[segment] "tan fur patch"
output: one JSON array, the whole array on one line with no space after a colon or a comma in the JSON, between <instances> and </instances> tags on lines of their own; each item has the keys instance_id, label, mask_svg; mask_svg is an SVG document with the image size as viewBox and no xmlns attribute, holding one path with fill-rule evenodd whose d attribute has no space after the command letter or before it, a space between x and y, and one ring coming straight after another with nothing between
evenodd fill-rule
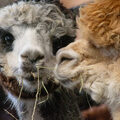
<instances>
[{"instance_id":1,"label":"tan fur patch","mask_svg":"<svg viewBox=\"0 0 120 120\"><path fill-rule=\"evenodd\" d=\"M83 36L82 37L87 39L96 46L101 47L103 47L113 45L117 48L120 48L120 27L119 29L120 23L120 1L118 0L101 0L100 2L96 2L89 5L80 10L80 16L77 20L78 25L80 29L83 34Z\"/></svg>"}]
</instances>

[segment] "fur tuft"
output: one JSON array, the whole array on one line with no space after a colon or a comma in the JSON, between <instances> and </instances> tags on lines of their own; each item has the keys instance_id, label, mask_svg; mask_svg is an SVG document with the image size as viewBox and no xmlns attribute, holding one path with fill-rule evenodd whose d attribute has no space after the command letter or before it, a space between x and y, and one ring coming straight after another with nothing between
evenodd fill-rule
<instances>
[{"instance_id":1,"label":"fur tuft","mask_svg":"<svg viewBox=\"0 0 120 120\"><path fill-rule=\"evenodd\" d=\"M89 40L92 43L96 46L99 47L104 47L111 46L111 45L118 49L120 48L120 30L119 25L120 27L120 20L119 22L120 16L120 0L101 0L103 1L93 3L87 6L82 9L81 8L80 16L77 20L78 25L81 31L82 37ZM103 7L104 6L106 7Z\"/></svg>"}]
</instances>

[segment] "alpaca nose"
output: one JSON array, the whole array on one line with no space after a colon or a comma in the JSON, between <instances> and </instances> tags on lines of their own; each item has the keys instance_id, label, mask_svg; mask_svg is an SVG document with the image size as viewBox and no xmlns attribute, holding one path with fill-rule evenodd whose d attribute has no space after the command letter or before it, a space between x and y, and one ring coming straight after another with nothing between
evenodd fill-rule
<instances>
[{"instance_id":1,"label":"alpaca nose","mask_svg":"<svg viewBox=\"0 0 120 120\"><path fill-rule=\"evenodd\" d=\"M44 58L44 54L43 54L38 50L28 50L26 51L21 54L21 58L25 61L28 61L32 63L36 63L37 61L45 59Z\"/></svg>"},{"instance_id":2,"label":"alpaca nose","mask_svg":"<svg viewBox=\"0 0 120 120\"><path fill-rule=\"evenodd\" d=\"M72 50L66 50L62 49L58 51L57 54L57 58L56 56L57 62L57 64L60 65L64 63L68 63L74 61L76 61L78 57L78 55Z\"/></svg>"}]
</instances>

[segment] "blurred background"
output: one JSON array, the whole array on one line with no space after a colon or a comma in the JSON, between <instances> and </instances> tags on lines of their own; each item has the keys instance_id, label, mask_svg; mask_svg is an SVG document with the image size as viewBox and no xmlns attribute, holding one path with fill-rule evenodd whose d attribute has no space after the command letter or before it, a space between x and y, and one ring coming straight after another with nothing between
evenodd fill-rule
<instances>
[{"instance_id":1,"label":"blurred background","mask_svg":"<svg viewBox=\"0 0 120 120\"><path fill-rule=\"evenodd\" d=\"M0 7L6 6L7 5L13 3L14 0L0 0Z\"/></svg>"}]
</instances>

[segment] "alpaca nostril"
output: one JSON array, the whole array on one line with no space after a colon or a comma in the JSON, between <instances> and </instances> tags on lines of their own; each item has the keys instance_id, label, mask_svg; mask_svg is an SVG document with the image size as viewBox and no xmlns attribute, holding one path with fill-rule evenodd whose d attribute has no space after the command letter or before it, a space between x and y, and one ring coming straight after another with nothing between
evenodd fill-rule
<instances>
[{"instance_id":1,"label":"alpaca nostril","mask_svg":"<svg viewBox=\"0 0 120 120\"><path fill-rule=\"evenodd\" d=\"M27 61L32 63L36 63L37 61L45 59L44 58L44 56L41 52L37 51L27 51L22 54L21 55L21 59L22 57L23 61Z\"/></svg>"},{"instance_id":2,"label":"alpaca nostril","mask_svg":"<svg viewBox=\"0 0 120 120\"><path fill-rule=\"evenodd\" d=\"M35 58L33 59L30 59L31 62L34 63L40 60L44 59L44 55L40 55Z\"/></svg>"},{"instance_id":3,"label":"alpaca nostril","mask_svg":"<svg viewBox=\"0 0 120 120\"><path fill-rule=\"evenodd\" d=\"M62 56L64 57L61 57L61 59L59 63L60 64L61 64L66 61L70 61L74 59L72 58L66 57Z\"/></svg>"},{"instance_id":4,"label":"alpaca nostril","mask_svg":"<svg viewBox=\"0 0 120 120\"><path fill-rule=\"evenodd\" d=\"M21 58L26 59L28 58L28 56L24 54L23 55L22 53Z\"/></svg>"},{"instance_id":5,"label":"alpaca nostril","mask_svg":"<svg viewBox=\"0 0 120 120\"><path fill-rule=\"evenodd\" d=\"M69 50L62 49L58 51L57 54L56 58L58 66L59 64L68 63L72 63L72 64L77 62L79 57L78 53L77 53L74 51L70 49L71 50L67 49Z\"/></svg>"}]
</instances>

